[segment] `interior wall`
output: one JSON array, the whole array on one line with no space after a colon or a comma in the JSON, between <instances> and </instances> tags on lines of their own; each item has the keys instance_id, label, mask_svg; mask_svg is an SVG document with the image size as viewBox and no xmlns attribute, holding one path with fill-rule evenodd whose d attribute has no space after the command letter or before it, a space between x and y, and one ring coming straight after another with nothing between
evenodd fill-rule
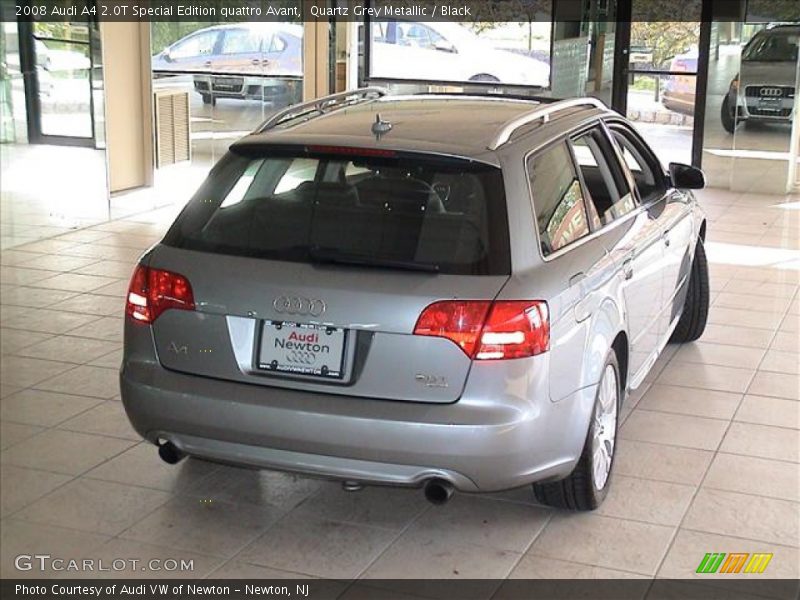
<instances>
[{"instance_id":1,"label":"interior wall","mask_svg":"<svg viewBox=\"0 0 800 600\"><path fill-rule=\"evenodd\" d=\"M102 21L101 26L105 80L106 124L109 187L111 193L153 184L153 171L152 93L150 71L150 29L148 23Z\"/></svg>"},{"instance_id":2,"label":"interior wall","mask_svg":"<svg viewBox=\"0 0 800 600\"><path fill-rule=\"evenodd\" d=\"M303 54L303 100L308 101L331 93L329 83L330 78L329 55L329 26L327 22L307 21L304 25ZM324 5L324 1L317 4Z\"/></svg>"}]
</instances>

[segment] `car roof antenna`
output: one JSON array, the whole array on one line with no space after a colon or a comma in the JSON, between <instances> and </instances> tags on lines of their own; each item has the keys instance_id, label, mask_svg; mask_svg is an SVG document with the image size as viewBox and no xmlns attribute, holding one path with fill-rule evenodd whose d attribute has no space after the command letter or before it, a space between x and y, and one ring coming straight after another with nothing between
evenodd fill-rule
<instances>
[{"instance_id":1,"label":"car roof antenna","mask_svg":"<svg viewBox=\"0 0 800 600\"><path fill-rule=\"evenodd\" d=\"M376 118L374 123L372 125L371 130L373 134L376 138L376 140L380 140L380 138L391 130L393 126L390 122L381 120L380 114L376 114Z\"/></svg>"}]
</instances>

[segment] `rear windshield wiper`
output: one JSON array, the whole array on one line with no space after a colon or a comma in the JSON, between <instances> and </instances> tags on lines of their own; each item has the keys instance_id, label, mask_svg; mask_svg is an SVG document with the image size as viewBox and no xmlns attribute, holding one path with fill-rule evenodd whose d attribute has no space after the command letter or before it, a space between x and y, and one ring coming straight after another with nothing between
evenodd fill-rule
<instances>
[{"instance_id":1,"label":"rear windshield wiper","mask_svg":"<svg viewBox=\"0 0 800 600\"><path fill-rule=\"evenodd\" d=\"M389 259L351 254L324 248L313 247L308 250L310 259L314 262L321 263L397 269L403 270L427 272L435 273L439 271L439 266L435 264Z\"/></svg>"}]
</instances>

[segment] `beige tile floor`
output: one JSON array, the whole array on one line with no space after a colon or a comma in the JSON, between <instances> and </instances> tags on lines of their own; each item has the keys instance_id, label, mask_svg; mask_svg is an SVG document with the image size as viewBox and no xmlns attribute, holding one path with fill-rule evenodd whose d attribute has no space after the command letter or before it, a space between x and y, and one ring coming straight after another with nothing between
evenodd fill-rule
<instances>
[{"instance_id":1,"label":"beige tile floor","mask_svg":"<svg viewBox=\"0 0 800 600\"><path fill-rule=\"evenodd\" d=\"M774 552L767 575L800 578L800 334L800 197L757 196L707 190L700 195L710 220L708 250L711 262L712 306L708 331L698 343L669 348L643 386L626 404L612 489L606 503L592 514L568 514L535 505L527 489L488 496L458 495L444 508L427 505L419 491L374 488L348 495L335 484L281 474L238 469L190 460L172 468L159 460L153 447L141 443L126 421L119 398L116 370L120 360L123 293L136 255L160 237L175 211L167 208L2 251L0 409L0 532L2 577L27 575L13 570L12 559L19 553L43 552L62 557L165 557L195 559L193 576L246 577L304 576L389 578L690 577L705 552Z\"/></svg>"}]
</instances>

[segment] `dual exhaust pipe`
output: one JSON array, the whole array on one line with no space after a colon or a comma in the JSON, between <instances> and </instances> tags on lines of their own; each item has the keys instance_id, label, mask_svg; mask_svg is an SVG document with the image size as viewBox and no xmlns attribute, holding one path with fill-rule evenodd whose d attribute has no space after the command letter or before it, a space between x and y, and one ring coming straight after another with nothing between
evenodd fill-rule
<instances>
[{"instance_id":1,"label":"dual exhaust pipe","mask_svg":"<svg viewBox=\"0 0 800 600\"><path fill-rule=\"evenodd\" d=\"M427 500L435 505L443 505L447 503L455 492L452 483L440 478L434 478L427 481L424 486L424 495ZM176 464L185 458L186 454L182 451L170 441L165 441L158 445L158 453L160 458L165 462L172 465ZM345 491L352 492L359 491L364 488L362 483L353 481L343 481L342 486Z\"/></svg>"},{"instance_id":2,"label":"dual exhaust pipe","mask_svg":"<svg viewBox=\"0 0 800 600\"><path fill-rule=\"evenodd\" d=\"M442 505L448 502L454 493L454 488L451 483L443 479L437 478L433 478L426 482L423 489L425 498L434 505ZM361 491L364 487L362 483L348 480L342 482L342 489L347 492L354 492Z\"/></svg>"}]
</instances>

